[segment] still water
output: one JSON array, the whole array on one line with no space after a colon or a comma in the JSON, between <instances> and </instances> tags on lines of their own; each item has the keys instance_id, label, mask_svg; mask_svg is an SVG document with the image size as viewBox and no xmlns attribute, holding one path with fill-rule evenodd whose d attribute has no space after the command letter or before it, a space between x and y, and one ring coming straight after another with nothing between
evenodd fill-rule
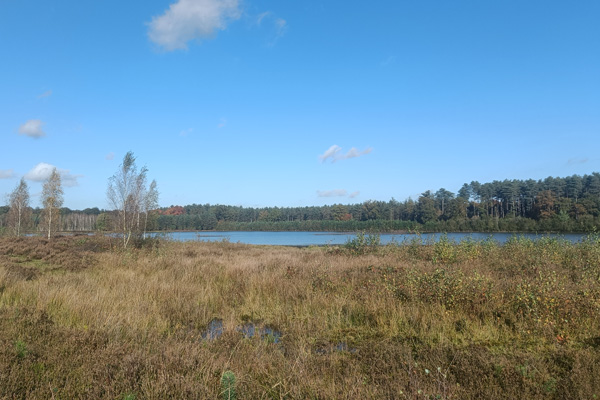
<instances>
[{"instance_id":1,"label":"still water","mask_svg":"<svg viewBox=\"0 0 600 400\"><path fill-rule=\"evenodd\" d=\"M341 245L357 236L352 233L326 232L245 232L241 231L221 232L205 232L174 232L163 234L167 237L177 241L221 241L225 240L234 243L261 245L304 246L317 245ZM463 240L473 240L478 241L490 239L503 243L517 234L510 233L447 233L448 240L459 242ZM419 239L419 235L408 233L400 234L380 234L381 243L386 244L394 242L399 244ZM516 235L536 240L544 237L556 237L577 243L588 235L584 234L525 234ZM444 234L440 233L420 234L421 241L425 243L438 241Z\"/></svg>"}]
</instances>

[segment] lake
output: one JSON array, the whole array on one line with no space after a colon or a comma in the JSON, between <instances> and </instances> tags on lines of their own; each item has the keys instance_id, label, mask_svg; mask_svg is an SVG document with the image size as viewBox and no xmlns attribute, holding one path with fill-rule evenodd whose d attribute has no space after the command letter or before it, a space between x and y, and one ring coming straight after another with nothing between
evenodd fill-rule
<instances>
[{"instance_id":1,"label":"lake","mask_svg":"<svg viewBox=\"0 0 600 400\"><path fill-rule=\"evenodd\" d=\"M323 245L342 245L357 236L352 233L326 232L262 232L254 231L250 232L240 231L215 232L199 231L197 232L172 232L163 234L157 233L177 241L205 241L212 242L225 240L234 243L261 245L300 246ZM478 241L490 238L500 243L504 243L510 238L516 235L535 240L545 237L558 237L575 243L585 238L588 234L539 234L523 233L519 234L509 233L448 233L447 237L452 241L457 242L468 239ZM410 233L398 233L396 234L380 234L381 244L409 242L418 239L418 235ZM439 240L443 233L429 233L420 235L422 243L434 242Z\"/></svg>"}]
</instances>

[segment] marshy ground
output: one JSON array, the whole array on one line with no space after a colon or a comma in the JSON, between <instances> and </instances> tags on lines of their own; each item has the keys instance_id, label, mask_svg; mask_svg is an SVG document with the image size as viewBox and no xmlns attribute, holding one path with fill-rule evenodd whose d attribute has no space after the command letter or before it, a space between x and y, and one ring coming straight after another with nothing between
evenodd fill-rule
<instances>
[{"instance_id":1,"label":"marshy ground","mask_svg":"<svg viewBox=\"0 0 600 400\"><path fill-rule=\"evenodd\" d=\"M91 398L126 399L223 398L222 379L234 382L237 399L283 398L298 399L494 399L499 398L600 399L600 242L596 236L578 244L552 239L533 241L516 238L501 246L493 242L416 244L377 246L365 240L341 247L295 248L216 243L151 241L139 248L121 250L110 238L79 236L47 240L40 238L0 238L0 398L56 399Z\"/></svg>"}]
</instances>

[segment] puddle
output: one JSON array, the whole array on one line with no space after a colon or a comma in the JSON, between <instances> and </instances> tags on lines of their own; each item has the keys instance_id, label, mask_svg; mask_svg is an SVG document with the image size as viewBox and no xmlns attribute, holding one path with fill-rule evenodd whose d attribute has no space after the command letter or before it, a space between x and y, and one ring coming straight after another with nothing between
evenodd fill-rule
<instances>
[{"instance_id":1,"label":"puddle","mask_svg":"<svg viewBox=\"0 0 600 400\"><path fill-rule=\"evenodd\" d=\"M202 334L202 339L207 340L214 340L220 337L223 333L223 321L219 319L214 319L209 322L206 330Z\"/></svg>"},{"instance_id":2,"label":"puddle","mask_svg":"<svg viewBox=\"0 0 600 400\"><path fill-rule=\"evenodd\" d=\"M237 327L236 330L244 335L245 338L251 338L256 336L269 343L279 343L282 337L282 333L279 331L268 326L258 326L253 323L247 323ZM224 329L223 320L216 318L210 321L205 331L201 335L202 339L211 341L217 339L223 335Z\"/></svg>"},{"instance_id":3,"label":"puddle","mask_svg":"<svg viewBox=\"0 0 600 400\"><path fill-rule=\"evenodd\" d=\"M344 352L356 353L357 350L358 349L349 347L347 343L345 342L340 342L335 346L335 350L337 351Z\"/></svg>"},{"instance_id":4,"label":"puddle","mask_svg":"<svg viewBox=\"0 0 600 400\"><path fill-rule=\"evenodd\" d=\"M261 339L266 341L270 343L274 343L276 344L280 342L282 336L281 332L277 330L267 326L262 327L258 327L253 323L247 323L243 325L238 327L237 326L237 330L243 334L247 338L251 338L259 335Z\"/></svg>"}]
</instances>

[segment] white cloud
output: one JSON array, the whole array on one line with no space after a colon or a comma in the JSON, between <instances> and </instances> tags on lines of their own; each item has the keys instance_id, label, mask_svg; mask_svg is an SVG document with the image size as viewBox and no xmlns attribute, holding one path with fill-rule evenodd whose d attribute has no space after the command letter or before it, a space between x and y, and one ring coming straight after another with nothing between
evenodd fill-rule
<instances>
[{"instance_id":1,"label":"white cloud","mask_svg":"<svg viewBox=\"0 0 600 400\"><path fill-rule=\"evenodd\" d=\"M334 161L337 153L341 152L341 147L337 146L338 145L333 145L323 154L319 156L319 159L323 162L329 158L331 157Z\"/></svg>"},{"instance_id":2,"label":"white cloud","mask_svg":"<svg viewBox=\"0 0 600 400\"><path fill-rule=\"evenodd\" d=\"M332 159L332 162L336 162L336 161L358 157L368 154L372 152L372 148L368 148L362 151L360 151L353 147L345 154L341 153L342 147L335 145L333 145L323 154L318 157L323 162L330 158Z\"/></svg>"},{"instance_id":3,"label":"white cloud","mask_svg":"<svg viewBox=\"0 0 600 400\"><path fill-rule=\"evenodd\" d=\"M33 119L27 121L19 127L19 134L31 137L36 139L45 136L46 134L41 127L45 124L41 120L37 119Z\"/></svg>"},{"instance_id":4,"label":"white cloud","mask_svg":"<svg viewBox=\"0 0 600 400\"><path fill-rule=\"evenodd\" d=\"M192 40L212 37L216 31L225 29L228 22L239 18L241 14L238 0L179 0L169 6L163 15L153 17L149 25L148 33L150 40L168 51L180 49L187 49L187 43Z\"/></svg>"},{"instance_id":5,"label":"white cloud","mask_svg":"<svg viewBox=\"0 0 600 400\"><path fill-rule=\"evenodd\" d=\"M38 99L46 98L51 96L52 94L52 90L49 90L37 96Z\"/></svg>"},{"instance_id":6,"label":"white cloud","mask_svg":"<svg viewBox=\"0 0 600 400\"><path fill-rule=\"evenodd\" d=\"M7 179L14 178L16 175L13 169L9 169L7 170L0 170L0 179Z\"/></svg>"},{"instance_id":7,"label":"white cloud","mask_svg":"<svg viewBox=\"0 0 600 400\"><path fill-rule=\"evenodd\" d=\"M24 176L25 179L36 182L42 182L48 179L55 167L61 176L63 186L70 187L77 186L78 184L77 179L83 176L71 174L69 170L62 169L58 168L53 165L43 162L38 164Z\"/></svg>"},{"instance_id":8,"label":"white cloud","mask_svg":"<svg viewBox=\"0 0 600 400\"><path fill-rule=\"evenodd\" d=\"M106 160L113 160L115 156L114 152L109 152L111 153L108 153L105 157Z\"/></svg>"},{"instance_id":9,"label":"white cloud","mask_svg":"<svg viewBox=\"0 0 600 400\"><path fill-rule=\"evenodd\" d=\"M335 189L333 190L321 191L317 191L317 193L319 197L343 197L347 195L347 191L343 189Z\"/></svg>"}]
</instances>

